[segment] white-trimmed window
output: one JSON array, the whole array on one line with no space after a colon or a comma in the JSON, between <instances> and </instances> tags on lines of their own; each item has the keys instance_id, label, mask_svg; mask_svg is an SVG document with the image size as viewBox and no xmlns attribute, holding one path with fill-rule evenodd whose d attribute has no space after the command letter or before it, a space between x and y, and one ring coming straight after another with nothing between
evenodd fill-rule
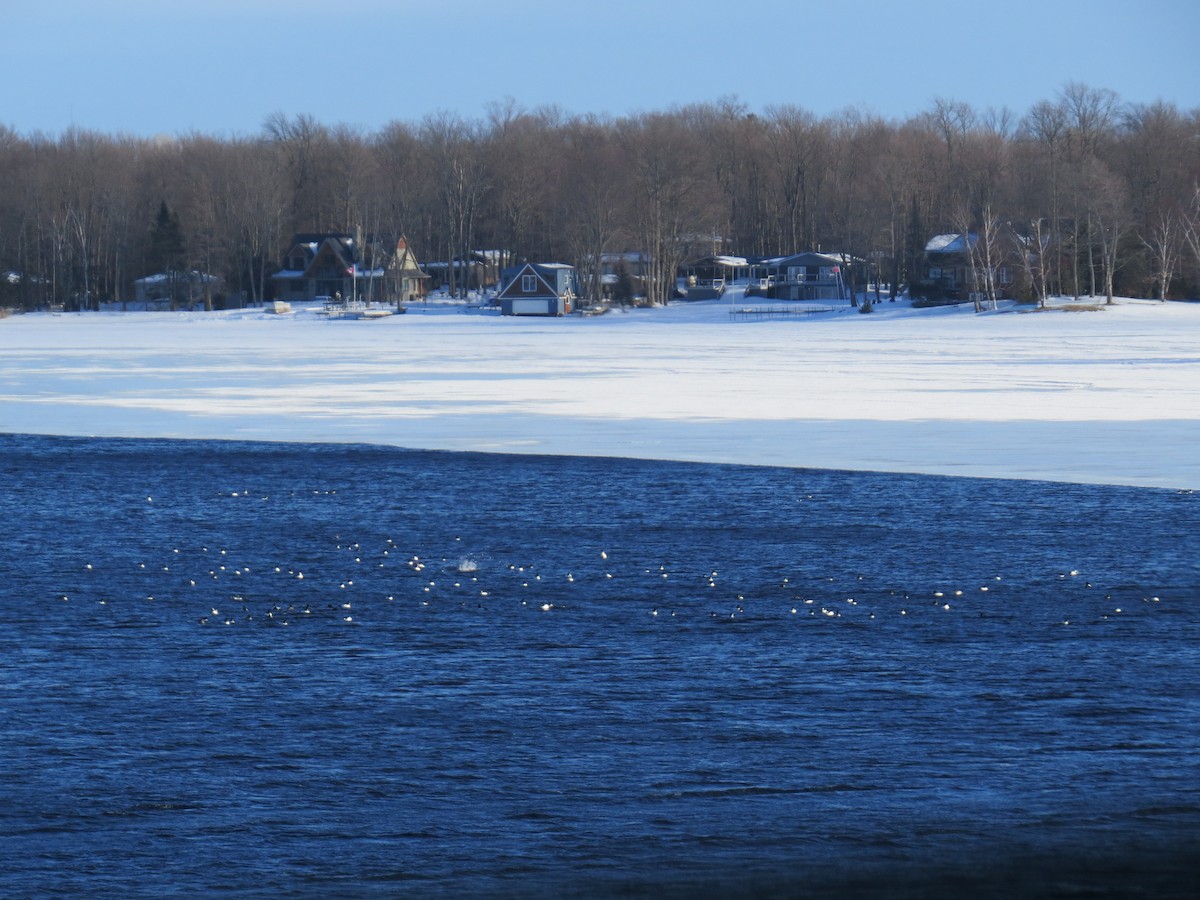
<instances>
[{"instance_id":1,"label":"white-trimmed window","mask_svg":"<svg viewBox=\"0 0 1200 900\"><path fill-rule=\"evenodd\" d=\"M537 279L535 275L529 274L522 275L522 293L532 293L536 292L537 286Z\"/></svg>"}]
</instances>

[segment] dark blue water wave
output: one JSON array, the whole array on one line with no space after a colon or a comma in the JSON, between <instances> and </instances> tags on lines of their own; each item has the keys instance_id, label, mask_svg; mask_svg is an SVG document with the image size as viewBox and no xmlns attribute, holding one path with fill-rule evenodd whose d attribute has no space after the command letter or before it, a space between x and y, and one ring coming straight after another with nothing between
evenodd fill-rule
<instances>
[{"instance_id":1,"label":"dark blue water wave","mask_svg":"<svg viewBox=\"0 0 1200 900\"><path fill-rule=\"evenodd\" d=\"M1190 894L1200 836L1200 496L1173 491L728 466L416 452L370 447L33 438L1 435L0 670L0 893L19 896L219 894L255 896L664 896Z\"/></svg>"}]
</instances>

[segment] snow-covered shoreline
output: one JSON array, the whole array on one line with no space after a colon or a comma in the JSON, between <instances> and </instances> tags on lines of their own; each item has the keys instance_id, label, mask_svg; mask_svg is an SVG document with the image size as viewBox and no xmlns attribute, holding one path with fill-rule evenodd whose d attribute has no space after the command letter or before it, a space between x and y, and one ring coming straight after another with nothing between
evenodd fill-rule
<instances>
[{"instance_id":1,"label":"snow-covered shoreline","mask_svg":"<svg viewBox=\"0 0 1200 900\"><path fill-rule=\"evenodd\" d=\"M885 301L867 316L849 308L819 315L743 321L729 314L749 302L737 295L724 300L562 319L507 318L446 304L374 321L328 321L309 308L281 315L258 309L212 313L105 313L16 315L0 320L0 430L7 433L371 443L421 449L607 456L1065 481L1188 489L1200 487L1200 304L1125 300L1096 312L1008 311L978 315L964 307L918 310Z\"/></svg>"}]
</instances>

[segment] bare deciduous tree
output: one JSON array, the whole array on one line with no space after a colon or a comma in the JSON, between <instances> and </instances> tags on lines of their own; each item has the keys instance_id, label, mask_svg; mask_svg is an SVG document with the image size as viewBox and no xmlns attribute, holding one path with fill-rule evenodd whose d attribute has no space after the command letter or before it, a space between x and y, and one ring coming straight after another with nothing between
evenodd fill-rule
<instances>
[{"instance_id":1,"label":"bare deciduous tree","mask_svg":"<svg viewBox=\"0 0 1200 900\"><path fill-rule=\"evenodd\" d=\"M2 302L27 308L48 301L84 306L127 298L134 279L150 273L150 230L161 201L177 212L187 237L190 265L217 275L253 303L266 298L290 235L307 232L361 232L364 243L406 235L423 261L445 259L455 292L463 295L472 252L484 246L527 260L573 262L591 299L600 298L603 254L636 250L648 261L647 293L658 304L671 297L677 264L702 253L779 256L805 250L844 252L872 261L876 284L918 280L928 237L953 230L975 234L977 291L990 303L997 265L1014 264L1039 303L1055 292L1160 295L1200 292L1200 110L1182 112L1167 102L1124 107L1113 92L1072 82L1019 119L1006 109L977 111L964 102L938 97L926 111L896 123L853 111L819 117L797 106L774 106L756 114L737 98L615 118L568 114L553 108L526 110L512 99L489 105L479 120L441 112L416 123L393 122L377 133L274 112L256 137L226 139L203 135L142 139L70 130L57 137L0 129L0 265Z\"/></svg>"},{"instance_id":2,"label":"bare deciduous tree","mask_svg":"<svg viewBox=\"0 0 1200 900\"><path fill-rule=\"evenodd\" d=\"M711 248L714 236L713 223L703 216L702 194L710 185L704 184L700 176L696 144L677 116L651 113L618 123L618 133L631 179L631 230L641 251L646 254L646 297L652 305L662 305L672 298L675 288L676 274L683 262L699 248Z\"/></svg>"},{"instance_id":3,"label":"bare deciduous tree","mask_svg":"<svg viewBox=\"0 0 1200 900\"><path fill-rule=\"evenodd\" d=\"M445 223L445 247L451 292L465 298L469 287L477 215L487 190L483 130L479 123L472 123L446 112L425 117L421 129L422 144L429 163L429 174L436 189ZM459 262L463 267L464 277L459 277Z\"/></svg>"}]
</instances>

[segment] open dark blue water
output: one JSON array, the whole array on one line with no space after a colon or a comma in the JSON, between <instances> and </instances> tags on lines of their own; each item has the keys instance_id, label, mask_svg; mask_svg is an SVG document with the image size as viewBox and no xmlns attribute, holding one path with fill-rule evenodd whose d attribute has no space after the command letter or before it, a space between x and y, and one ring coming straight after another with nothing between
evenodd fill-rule
<instances>
[{"instance_id":1,"label":"open dark blue water","mask_svg":"<svg viewBox=\"0 0 1200 900\"><path fill-rule=\"evenodd\" d=\"M1196 887L1200 815L1200 495L1169 491L667 463L407 452L381 448L0 437L0 895L527 896L1190 894Z\"/></svg>"}]
</instances>

